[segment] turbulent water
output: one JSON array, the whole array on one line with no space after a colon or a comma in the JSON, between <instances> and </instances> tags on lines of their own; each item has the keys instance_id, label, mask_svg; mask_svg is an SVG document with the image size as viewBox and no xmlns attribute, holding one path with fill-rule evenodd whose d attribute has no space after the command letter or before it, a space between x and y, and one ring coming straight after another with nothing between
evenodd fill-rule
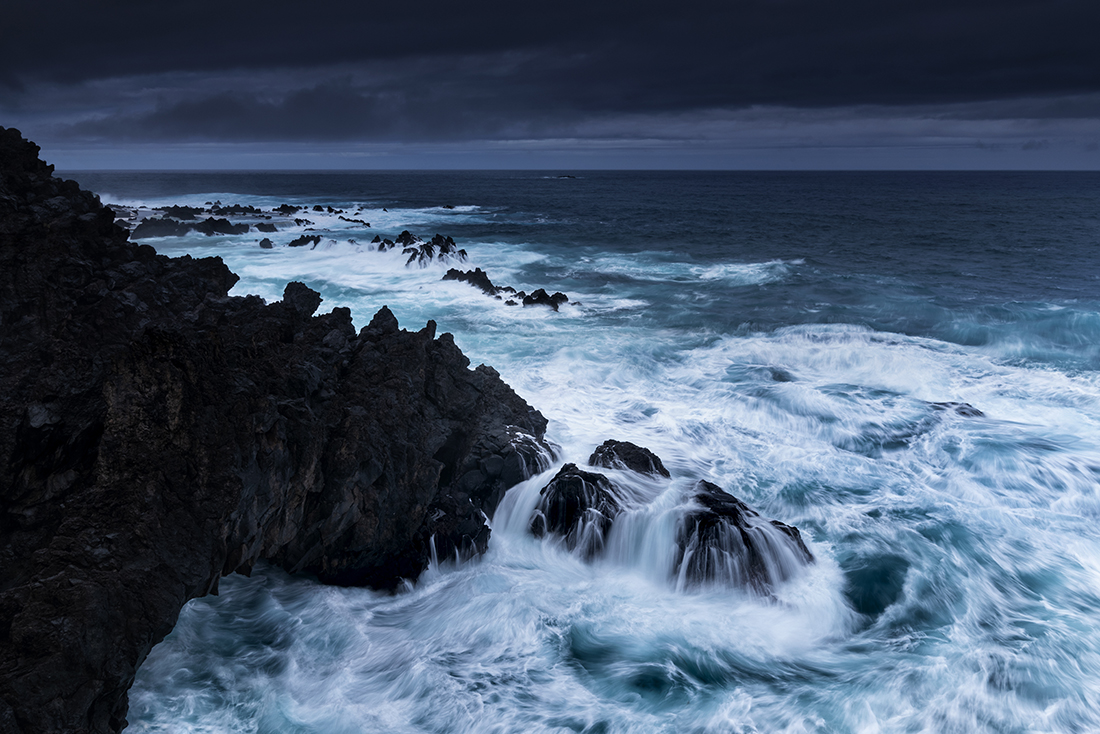
<instances>
[{"instance_id":1,"label":"turbulent water","mask_svg":"<svg viewBox=\"0 0 1100 734\"><path fill-rule=\"evenodd\" d=\"M146 732L1079 732L1100 728L1100 174L845 174L585 173L571 179L534 173L404 174L75 174L82 184L119 204L322 204L371 223L370 229L326 213L302 212L314 224L279 228L278 234L148 239L163 254L220 255L242 279L233 292L278 299L287 280L301 280L323 293L323 309L349 305L360 327L385 303L410 330L434 318L475 363L486 362L547 417L561 456L549 471L511 489L495 517L488 555L457 563L445 551L422 578L398 594L324 586L271 569L223 581L220 596L192 601L140 670L131 695L130 730ZM699 478L724 487L762 514L798 527L816 560L766 593L724 584L685 586L674 574L675 510ZM614 474L643 501L607 537L606 552L591 560L526 531L540 489L566 461L581 464L608 437L647 446L666 462L672 480ZM439 280L451 263L407 268L399 250L380 253L367 244L375 234L392 237L405 228L421 236L450 235L498 285L566 292L571 300L561 310L506 305L463 283ZM309 226L324 238L315 249L282 247Z\"/></svg>"}]
</instances>

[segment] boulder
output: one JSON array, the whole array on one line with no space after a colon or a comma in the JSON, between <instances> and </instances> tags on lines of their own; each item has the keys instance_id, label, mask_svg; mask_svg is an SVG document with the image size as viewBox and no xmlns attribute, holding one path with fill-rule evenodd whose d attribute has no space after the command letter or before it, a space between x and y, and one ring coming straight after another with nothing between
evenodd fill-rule
<instances>
[{"instance_id":1,"label":"boulder","mask_svg":"<svg viewBox=\"0 0 1100 734\"><path fill-rule=\"evenodd\" d=\"M696 507L685 514L678 527L675 573L679 585L688 587L709 583L716 583L749 589L762 594L769 593L776 584L790 578L813 559L797 528L772 520L766 520L740 500L712 483L700 480L693 490Z\"/></svg>"},{"instance_id":2,"label":"boulder","mask_svg":"<svg viewBox=\"0 0 1100 734\"><path fill-rule=\"evenodd\" d=\"M589 559L602 551L607 533L614 519L623 507L607 478L601 474L580 470L575 464L569 463L540 491L540 499L529 525L530 532L538 538L551 533L562 538L565 546L571 550L578 550Z\"/></svg>"},{"instance_id":3,"label":"boulder","mask_svg":"<svg viewBox=\"0 0 1100 734\"><path fill-rule=\"evenodd\" d=\"M668 478L670 474L659 457L649 450L629 442L623 442L612 440L607 440L595 450L588 460L588 465L616 469L626 469L644 474L658 475Z\"/></svg>"}]
</instances>

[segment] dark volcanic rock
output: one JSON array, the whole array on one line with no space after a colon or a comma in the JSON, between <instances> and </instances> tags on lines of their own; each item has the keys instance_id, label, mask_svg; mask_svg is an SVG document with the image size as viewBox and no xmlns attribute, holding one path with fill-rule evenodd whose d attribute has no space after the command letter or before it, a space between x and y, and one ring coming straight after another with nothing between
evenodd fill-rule
<instances>
[{"instance_id":1,"label":"dark volcanic rock","mask_svg":"<svg viewBox=\"0 0 1100 734\"><path fill-rule=\"evenodd\" d=\"M289 284L280 303L226 295L237 279L219 259L168 258L130 241L95 196L56 178L17 131L0 129L0 731L9 732L115 732L125 725L128 687L149 650L171 630L185 601L216 590L220 575L249 569L262 558L327 582L391 587L425 568L433 539L442 556L455 546L471 552L485 548L489 530L485 522L508 485L539 465L545 419L517 396L489 366L472 369L448 333L436 338L434 322L418 332L403 331L385 307L357 335L347 308L313 316L321 297L302 284Z\"/></svg>"},{"instance_id":2,"label":"dark volcanic rock","mask_svg":"<svg viewBox=\"0 0 1100 734\"><path fill-rule=\"evenodd\" d=\"M595 450L588 460L588 465L617 469L628 469L639 473L659 475L668 478L670 474L659 457L647 449L628 442L623 442L612 440L607 440Z\"/></svg>"},{"instance_id":3,"label":"dark volcanic rock","mask_svg":"<svg viewBox=\"0 0 1100 734\"><path fill-rule=\"evenodd\" d=\"M451 237L437 234L427 243L405 230L398 236L395 244L404 245L402 253L409 256L406 262L406 266L416 263L423 267L434 260L443 261L452 260L465 261L467 257L465 250L458 250L454 241Z\"/></svg>"},{"instance_id":4,"label":"dark volcanic rock","mask_svg":"<svg viewBox=\"0 0 1100 734\"><path fill-rule=\"evenodd\" d=\"M259 242L259 246L263 249L273 249L274 246L272 241L268 238L264 238Z\"/></svg>"},{"instance_id":5,"label":"dark volcanic rock","mask_svg":"<svg viewBox=\"0 0 1100 734\"><path fill-rule=\"evenodd\" d=\"M497 295L500 289L493 285L485 272L479 268L472 271L461 271L452 268L443 276L442 281L454 280L468 283L478 288L488 295Z\"/></svg>"},{"instance_id":6,"label":"dark volcanic rock","mask_svg":"<svg viewBox=\"0 0 1100 734\"><path fill-rule=\"evenodd\" d=\"M285 203L275 208L272 211L280 213L286 216L290 216L301 210L301 207L296 206Z\"/></svg>"},{"instance_id":7,"label":"dark volcanic rock","mask_svg":"<svg viewBox=\"0 0 1100 734\"><path fill-rule=\"evenodd\" d=\"M134 229L131 235L131 239L172 236L183 236L193 229L191 224L165 218L148 218L141 221Z\"/></svg>"},{"instance_id":8,"label":"dark volcanic rock","mask_svg":"<svg viewBox=\"0 0 1100 734\"><path fill-rule=\"evenodd\" d=\"M701 507L688 513L680 523L677 540L678 552L675 568L681 582L687 586L714 581L752 589L760 593L768 593L774 585L789 578L800 568L814 560L797 529L775 520L768 521L735 497L712 483L701 481L695 487L695 499Z\"/></svg>"},{"instance_id":9,"label":"dark volcanic rock","mask_svg":"<svg viewBox=\"0 0 1100 734\"><path fill-rule=\"evenodd\" d=\"M545 305L557 311L560 304L567 302L568 298L564 293L557 292L552 295L547 294L545 290L540 288L529 295L522 296L522 303L524 306L539 305Z\"/></svg>"},{"instance_id":10,"label":"dark volcanic rock","mask_svg":"<svg viewBox=\"0 0 1100 734\"><path fill-rule=\"evenodd\" d=\"M261 222L256 224L256 227L259 232L270 233L274 233L278 231L277 227L275 224L268 222Z\"/></svg>"},{"instance_id":11,"label":"dark volcanic rock","mask_svg":"<svg viewBox=\"0 0 1100 734\"><path fill-rule=\"evenodd\" d=\"M155 210L162 212L165 216L180 220L193 220L198 215L205 211L200 207L193 207L177 205L163 207L156 207Z\"/></svg>"},{"instance_id":12,"label":"dark volcanic rock","mask_svg":"<svg viewBox=\"0 0 1100 734\"><path fill-rule=\"evenodd\" d=\"M981 411L968 403L954 402L934 402L929 404L935 411L946 411L951 410L964 417L983 417L986 415Z\"/></svg>"},{"instance_id":13,"label":"dark volcanic rock","mask_svg":"<svg viewBox=\"0 0 1100 734\"><path fill-rule=\"evenodd\" d=\"M582 471L573 463L565 465L559 472L540 492L540 500L529 526L530 532L537 537L552 534L563 536L566 547L571 550L579 549L589 558L602 551L606 535L615 517L622 509L622 505L614 492L611 484L603 474Z\"/></svg>"},{"instance_id":14,"label":"dark volcanic rock","mask_svg":"<svg viewBox=\"0 0 1100 734\"><path fill-rule=\"evenodd\" d=\"M216 219L211 217L201 222L180 222L170 219L145 219L135 228L131 236L134 239L169 236L182 236L191 231L198 231L208 236L212 236L216 234L243 234L249 232L249 224L234 224L225 219Z\"/></svg>"},{"instance_id":15,"label":"dark volcanic rock","mask_svg":"<svg viewBox=\"0 0 1100 734\"><path fill-rule=\"evenodd\" d=\"M299 247L309 245L314 247L321 241L322 237L319 235L301 235L288 243L288 247Z\"/></svg>"},{"instance_id":16,"label":"dark volcanic rock","mask_svg":"<svg viewBox=\"0 0 1100 734\"><path fill-rule=\"evenodd\" d=\"M262 210L250 205L233 204L231 205L214 205L210 210L212 214L223 216L234 214L252 214L257 215L262 214Z\"/></svg>"},{"instance_id":17,"label":"dark volcanic rock","mask_svg":"<svg viewBox=\"0 0 1100 734\"><path fill-rule=\"evenodd\" d=\"M493 284L486 273L479 268L472 271L462 271L452 268L443 276L442 280L455 280L468 283L473 286L478 288L486 294L500 299L504 293L513 294L519 301L509 299L505 301L505 305L514 306L521 302L524 306L535 305L545 305L557 311L560 304L568 302L568 298L565 294L557 292L549 296L544 289L539 289L529 295L522 291L518 292L510 286L497 286ZM412 263L417 257L417 251L411 248L406 248L405 253L413 253L406 265ZM458 250L456 254L458 260L466 261L466 250ZM453 241L448 238L452 249L447 252L453 252Z\"/></svg>"},{"instance_id":18,"label":"dark volcanic rock","mask_svg":"<svg viewBox=\"0 0 1100 734\"><path fill-rule=\"evenodd\" d=\"M244 223L236 224L230 222L226 219L216 219L211 217L197 224L191 225L192 229L200 232L208 236L212 236L216 234L230 235L243 234L249 232L249 225Z\"/></svg>"}]
</instances>

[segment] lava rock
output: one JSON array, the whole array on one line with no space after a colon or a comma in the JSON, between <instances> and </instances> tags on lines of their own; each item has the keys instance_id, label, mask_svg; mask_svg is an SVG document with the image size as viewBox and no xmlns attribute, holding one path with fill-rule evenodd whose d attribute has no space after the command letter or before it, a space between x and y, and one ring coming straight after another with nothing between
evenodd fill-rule
<instances>
[{"instance_id":1,"label":"lava rock","mask_svg":"<svg viewBox=\"0 0 1100 734\"><path fill-rule=\"evenodd\" d=\"M680 522L677 535L678 552L674 568L679 584L690 586L715 582L750 589L763 594L769 593L775 585L793 576L800 568L814 560L796 528L774 520L766 520L740 500L710 482L700 481L693 490L694 499L700 508L689 511Z\"/></svg>"},{"instance_id":2,"label":"lava rock","mask_svg":"<svg viewBox=\"0 0 1100 734\"><path fill-rule=\"evenodd\" d=\"M449 269L441 280L448 281L452 280L456 281L465 282L478 288L488 295L497 295L500 289L493 285L491 281L485 272L479 268L472 271L460 271L456 269Z\"/></svg>"},{"instance_id":3,"label":"lava rock","mask_svg":"<svg viewBox=\"0 0 1100 734\"><path fill-rule=\"evenodd\" d=\"M249 225L244 223L236 224L230 222L226 219L216 219L211 217L197 224L191 225L191 228L208 236L212 236L217 234L228 235L246 234L249 230Z\"/></svg>"},{"instance_id":4,"label":"lava rock","mask_svg":"<svg viewBox=\"0 0 1100 734\"><path fill-rule=\"evenodd\" d=\"M627 469L640 473L671 477L659 457L649 450L629 442L622 442L608 439L595 450L588 460L588 465L616 469Z\"/></svg>"},{"instance_id":5,"label":"lava rock","mask_svg":"<svg viewBox=\"0 0 1100 734\"><path fill-rule=\"evenodd\" d=\"M434 545L441 555L484 550L490 533L486 521L511 481L546 463L545 420L484 365L473 370L448 333L436 337L434 322L417 332L403 330L385 307L357 334L346 307L315 316L321 296L302 284L288 284L282 301L267 304L257 296L229 297L237 278L219 258L166 257L129 239L94 195L58 178L17 131L0 128L0 729L6 732L117 732L126 725L127 692L138 666L171 629L187 600L216 591L219 577L264 561L332 583L392 588L424 570Z\"/></svg>"},{"instance_id":6,"label":"lava rock","mask_svg":"<svg viewBox=\"0 0 1100 734\"><path fill-rule=\"evenodd\" d=\"M322 237L319 235L301 235L288 243L288 247L300 247L308 245L315 247L321 241Z\"/></svg>"},{"instance_id":7,"label":"lava rock","mask_svg":"<svg viewBox=\"0 0 1100 734\"><path fill-rule=\"evenodd\" d=\"M622 504L616 495L609 480L601 474L581 470L574 464L570 463L563 466L556 476L540 491L540 499L529 525L529 531L538 538L551 533L563 538L565 546L571 550L579 549L586 557L593 557L603 549L605 539L614 519L622 509Z\"/></svg>"},{"instance_id":8,"label":"lava rock","mask_svg":"<svg viewBox=\"0 0 1100 734\"><path fill-rule=\"evenodd\" d=\"M968 403L962 402L934 402L930 404L933 409L937 411L953 411L958 414L965 417L983 417L986 415L981 411Z\"/></svg>"},{"instance_id":9,"label":"lava rock","mask_svg":"<svg viewBox=\"0 0 1100 734\"><path fill-rule=\"evenodd\" d=\"M522 297L523 306L540 305L551 307L554 311L558 311L559 305L568 301L568 297L564 293L557 292L552 295L547 294L545 290L540 288L529 294Z\"/></svg>"},{"instance_id":10,"label":"lava rock","mask_svg":"<svg viewBox=\"0 0 1100 734\"><path fill-rule=\"evenodd\" d=\"M278 232L278 228L275 224L268 222L261 222L256 224L256 227L259 232L269 233L273 233Z\"/></svg>"},{"instance_id":11,"label":"lava rock","mask_svg":"<svg viewBox=\"0 0 1100 734\"><path fill-rule=\"evenodd\" d=\"M263 249L273 249L274 246L272 241L268 238L263 238L259 243L259 247Z\"/></svg>"},{"instance_id":12,"label":"lava rock","mask_svg":"<svg viewBox=\"0 0 1100 734\"><path fill-rule=\"evenodd\" d=\"M201 214L205 211L200 207L193 207L177 205L162 207L157 207L153 210L162 212L164 216L184 221L189 220L194 220L196 216Z\"/></svg>"},{"instance_id":13,"label":"lava rock","mask_svg":"<svg viewBox=\"0 0 1100 734\"><path fill-rule=\"evenodd\" d=\"M131 234L131 239L174 236L183 236L193 229L191 224L182 222L167 218L148 218L141 221L134 229Z\"/></svg>"}]
</instances>

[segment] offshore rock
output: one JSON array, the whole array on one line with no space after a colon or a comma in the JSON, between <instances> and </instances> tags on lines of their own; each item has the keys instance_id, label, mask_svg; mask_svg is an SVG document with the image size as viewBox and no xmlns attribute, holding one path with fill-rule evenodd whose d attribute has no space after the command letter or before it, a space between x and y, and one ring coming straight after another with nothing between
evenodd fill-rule
<instances>
[{"instance_id":1,"label":"offshore rock","mask_svg":"<svg viewBox=\"0 0 1100 734\"><path fill-rule=\"evenodd\" d=\"M639 473L657 475L669 478L670 474L659 457L649 450L629 442L622 442L609 439L597 448L588 460L588 465L616 469L628 469Z\"/></svg>"},{"instance_id":2,"label":"offshore rock","mask_svg":"<svg viewBox=\"0 0 1100 734\"><path fill-rule=\"evenodd\" d=\"M487 295L495 296L502 290L493 284L486 273L480 268L476 268L472 271L462 271L452 268L443 276L442 280L446 281L453 280L467 283L479 289Z\"/></svg>"},{"instance_id":3,"label":"offshore rock","mask_svg":"<svg viewBox=\"0 0 1100 734\"><path fill-rule=\"evenodd\" d=\"M509 484L543 466L545 419L512 391L489 366L472 369L448 333L436 338L433 322L418 332L404 331L385 307L357 334L348 308L314 316L321 296L301 283L288 284L282 302L266 304L257 296L228 297L237 277L218 259L167 258L131 241L95 196L56 178L17 131L0 128L0 732L116 732L126 725L127 690L146 655L172 628L186 600L216 591L221 575L248 571L262 559L331 583L392 587L424 569L433 543L440 553L484 550L489 531L485 521Z\"/></svg>"},{"instance_id":4,"label":"offshore rock","mask_svg":"<svg viewBox=\"0 0 1100 734\"><path fill-rule=\"evenodd\" d=\"M569 463L540 491L540 499L529 525L529 531L538 538L550 533L562 537L566 548L579 551L588 558L593 557L603 550L605 538L615 518L622 511L622 505L608 479L602 474L580 470L575 464Z\"/></svg>"},{"instance_id":5,"label":"offshore rock","mask_svg":"<svg viewBox=\"0 0 1100 734\"><path fill-rule=\"evenodd\" d=\"M751 589L765 595L777 584L788 579L807 563L813 562L813 556L805 545L798 529L775 520L767 521L737 498L710 482L699 481L694 490L694 498L699 507L688 512L680 522L677 539L678 552L675 567L679 586L692 586L712 582Z\"/></svg>"},{"instance_id":6,"label":"offshore rock","mask_svg":"<svg viewBox=\"0 0 1100 734\"><path fill-rule=\"evenodd\" d=\"M539 305L544 305L550 307L553 311L558 311L560 305L568 301L568 297L564 293L556 292L551 296L543 289L537 289L532 293L522 297L522 303L524 306Z\"/></svg>"}]
</instances>

